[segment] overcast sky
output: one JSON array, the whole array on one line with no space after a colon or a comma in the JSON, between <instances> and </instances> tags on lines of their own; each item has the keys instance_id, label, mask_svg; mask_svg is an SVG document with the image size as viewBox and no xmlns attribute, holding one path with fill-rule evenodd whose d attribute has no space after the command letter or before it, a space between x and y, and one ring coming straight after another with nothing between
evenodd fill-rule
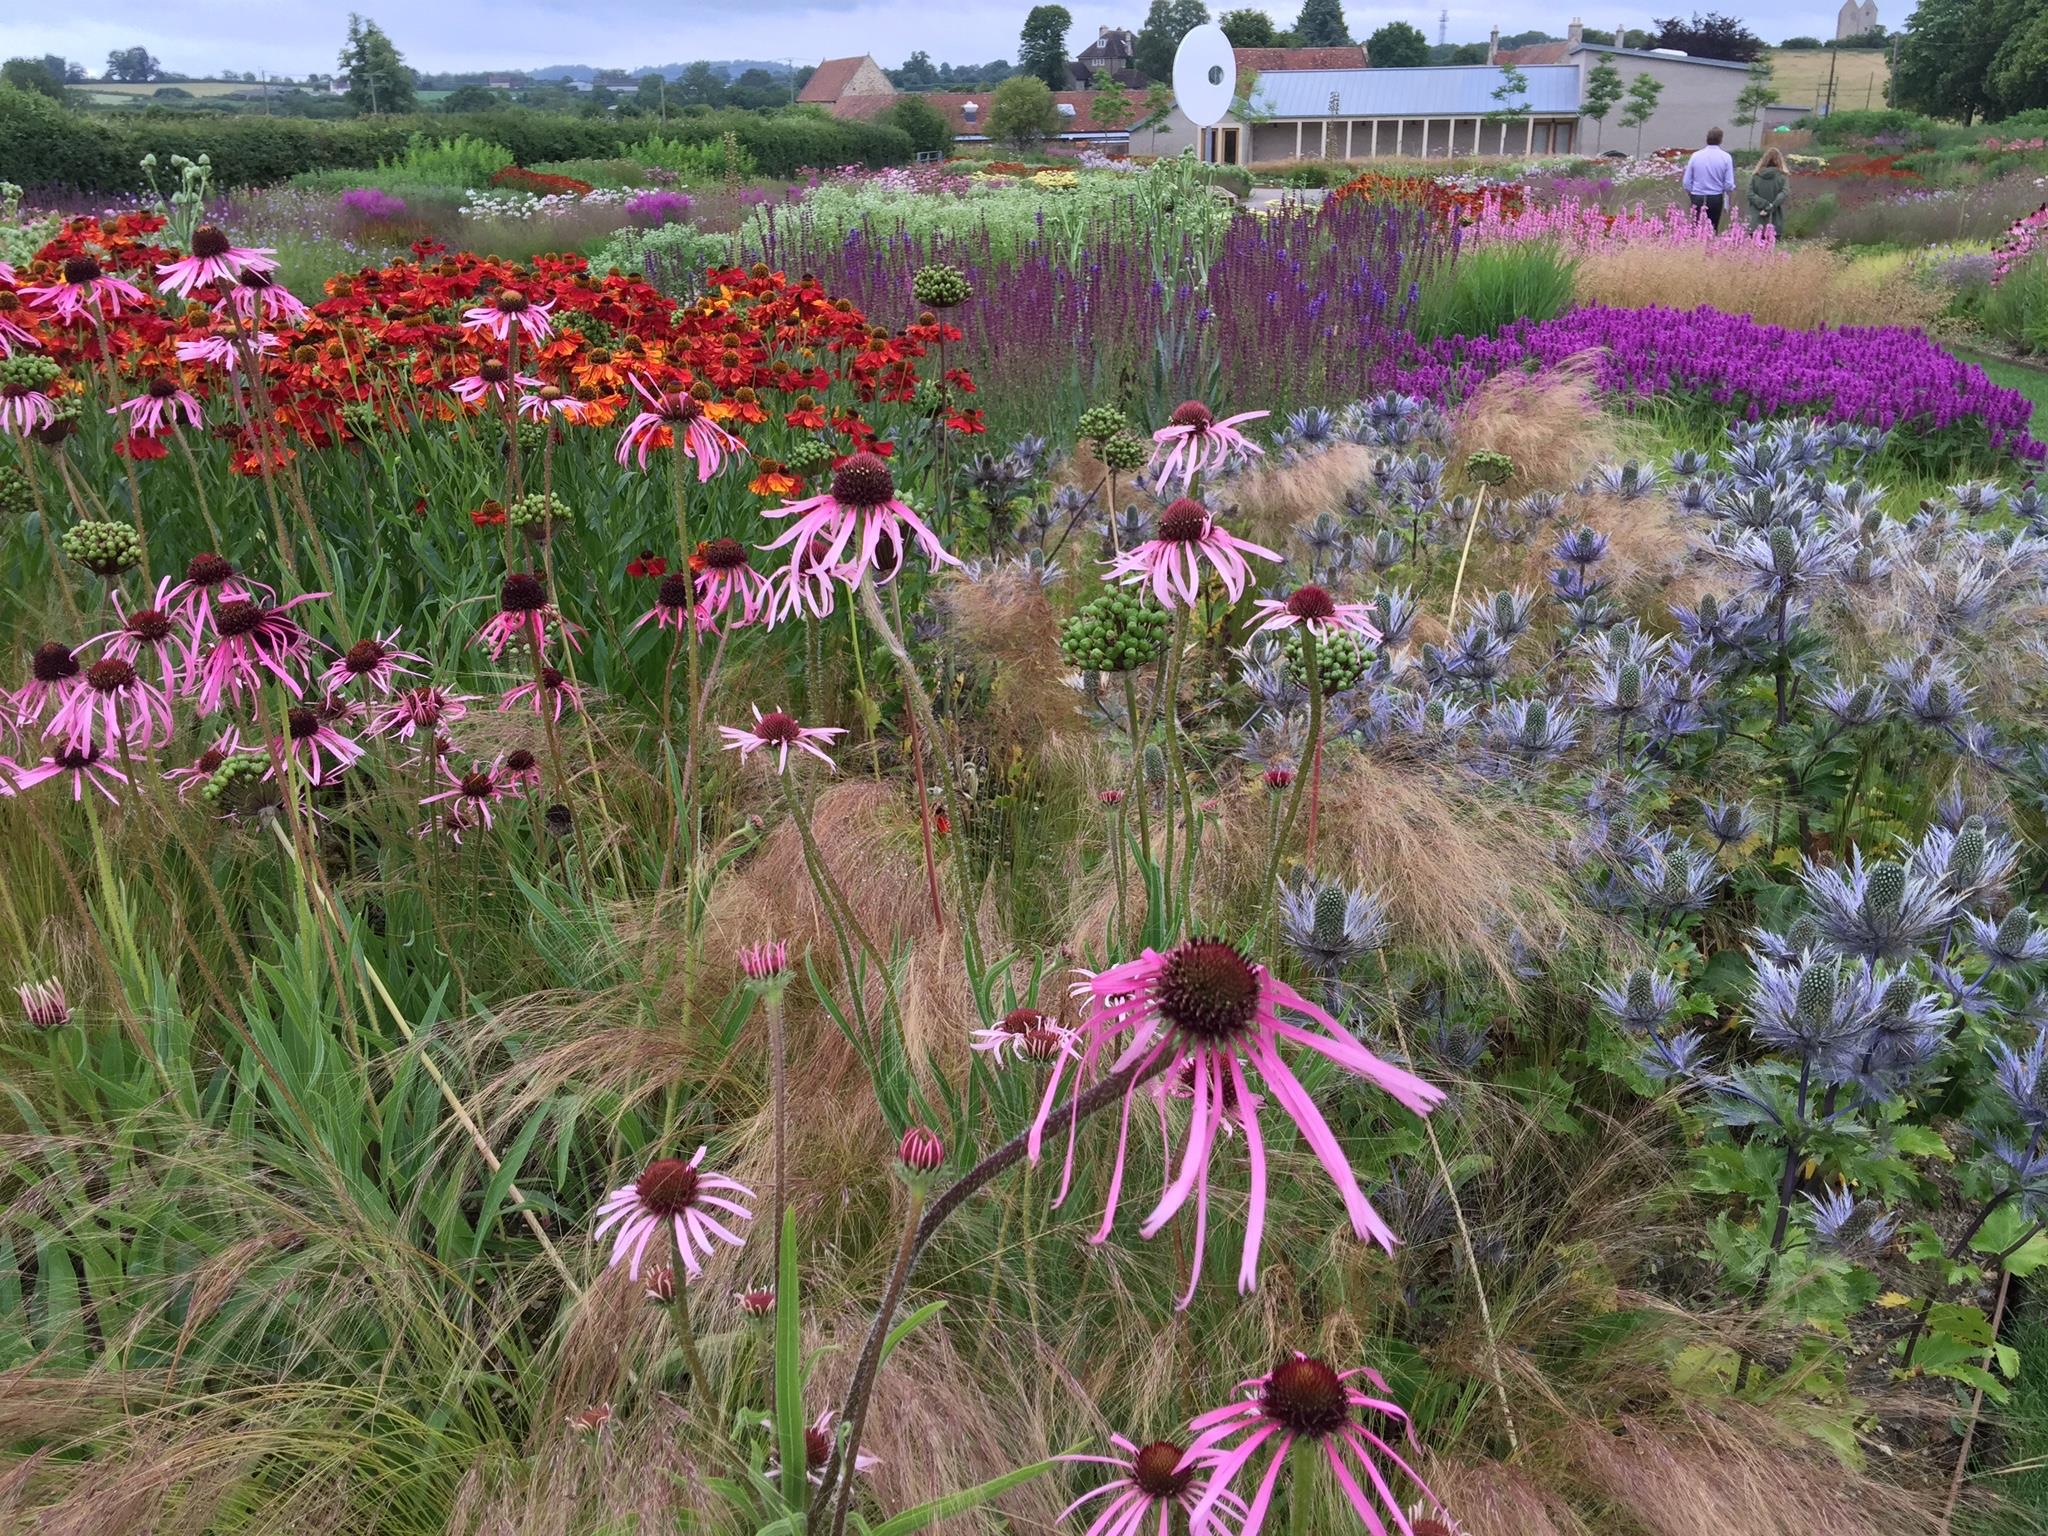
<instances>
[{"instance_id":1,"label":"overcast sky","mask_svg":"<svg viewBox=\"0 0 2048 1536\"><path fill-rule=\"evenodd\" d=\"M906 0L751 0L734 6L711 0L441 0L405 7L369 0L104 0L69 7L0 0L7 14L0 47L8 55L59 53L99 73L109 50L142 44L170 71L201 77L226 69L293 75L333 70L352 7L378 19L414 68L448 71L572 64L627 68L703 58L792 57L800 64L843 54L870 53L890 68L921 47L937 62L979 62L1016 56L1019 26L1031 0L956 0L938 7ZM1497 9L1452 4L1447 29L1450 41L1483 39L1492 24L1509 33L1539 27L1561 37L1572 12L1521 0L1509 0ZM1832 37L1837 4L1796 0L1771 7L1722 5L1773 43L1797 34ZM1105 5L1065 0L1075 19L1069 47L1078 50L1106 23L1136 28L1143 20L1145 0ZM1438 10L1352 6L1346 11L1350 28L1361 38L1389 20L1408 20L1436 41ZM1651 12L1613 8L1610 14L1581 13L1587 26L1650 26ZM1282 26L1291 23L1299 0L1282 0L1264 8ZM1896 28L1910 9L1903 3L1881 19Z\"/></svg>"}]
</instances>

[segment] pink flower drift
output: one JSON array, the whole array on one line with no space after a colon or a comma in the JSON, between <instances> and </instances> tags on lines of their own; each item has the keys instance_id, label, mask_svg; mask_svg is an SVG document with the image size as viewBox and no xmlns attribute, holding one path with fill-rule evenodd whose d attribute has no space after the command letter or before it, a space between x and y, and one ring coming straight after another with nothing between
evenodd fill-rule
<instances>
[{"instance_id":1,"label":"pink flower drift","mask_svg":"<svg viewBox=\"0 0 2048 1536\"><path fill-rule=\"evenodd\" d=\"M1116 556L1104 579L1131 585L1149 585L1158 603L1167 608L1193 605L1200 594L1202 562L1206 560L1215 570L1233 604L1241 598L1252 577L1247 554L1278 562L1278 553L1225 532L1201 503L1184 497L1169 504L1159 516L1154 538Z\"/></svg>"},{"instance_id":2,"label":"pink flower drift","mask_svg":"<svg viewBox=\"0 0 2048 1536\"><path fill-rule=\"evenodd\" d=\"M269 679L277 682L296 698L304 692L296 670L310 641L289 610L303 603L327 596L323 593L305 594L276 606L252 596L228 596L225 590L211 608L214 642L194 659L186 687L197 695L201 715L214 713L224 702L255 694Z\"/></svg>"},{"instance_id":3,"label":"pink flower drift","mask_svg":"<svg viewBox=\"0 0 2048 1536\"><path fill-rule=\"evenodd\" d=\"M271 767L265 777L273 777L283 763L290 761L309 784L331 783L365 753L363 747L337 732L320 710L300 704L287 710L287 727L284 734L271 740Z\"/></svg>"},{"instance_id":4,"label":"pink flower drift","mask_svg":"<svg viewBox=\"0 0 2048 1536\"><path fill-rule=\"evenodd\" d=\"M142 290L126 280L106 275L96 258L86 253L66 258L61 267L61 280L53 284L22 286L19 291L32 307L51 309L61 324L87 323L95 312L108 319L119 317L123 304L146 309L149 300Z\"/></svg>"},{"instance_id":5,"label":"pink flower drift","mask_svg":"<svg viewBox=\"0 0 2048 1536\"><path fill-rule=\"evenodd\" d=\"M1275 1104L1291 1119L1340 1192L1356 1236L1392 1249L1398 1239L1367 1200L1329 1124L1282 1054L1282 1043L1310 1050L1380 1088L1414 1113L1426 1114L1444 1099L1442 1091L1364 1049L1323 1010L1221 939L1189 938L1164 955L1148 948L1139 958L1103 971L1088 982L1092 1008L1081 1029L1078 1078L1136 1069L1123 1097L1118 1141L1102 1222L1092 1241L1105 1242L1116 1218L1126 1160L1132 1103L1149 1068L1187 1074L1191 1112L1176 1170L1140 1232L1150 1239L1192 1198L1196 1205L1196 1231L1186 1307L1200 1276L1206 1233L1209 1179L1217 1142L1232 1119L1244 1135L1250 1172L1249 1202L1237 1283L1242 1293L1255 1289L1268 1200L1266 1151L1259 1110ZM1057 1060L1027 1141L1035 1162L1069 1062ZM1056 1203L1063 1203L1072 1181L1077 1127L1070 1125L1065 1167ZM1254 1071L1266 1093L1255 1095L1250 1085ZM1302 1016L1320 1029L1293 1022L1287 1014Z\"/></svg>"},{"instance_id":6,"label":"pink flower drift","mask_svg":"<svg viewBox=\"0 0 2048 1536\"><path fill-rule=\"evenodd\" d=\"M108 753L117 754L123 746L134 752L146 752L168 743L175 729L170 702L161 689L140 674L128 660L106 655L88 667L70 688L46 728L45 736L60 740L74 752L97 745Z\"/></svg>"},{"instance_id":7,"label":"pink flower drift","mask_svg":"<svg viewBox=\"0 0 2048 1536\"><path fill-rule=\"evenodd\" d=\"M1206 405L1190 400L1174 408L1168 426L1153 433L1156 448L1152 464L1162 488L1178 473L1184 494L1198 473L1212 474L1226 466L1233 456L1251 457L1264 452L1238 429L1240 424L1270 415L1264 410L1245 412L1218 420Z\"/></svg>"},{"instance_id":8,"label":"pink flower drift","mask_svg":"<svg viewBox=\"0 0 2048 1536\"><path fill-rule=\"evenodd\" d=\"M420 675L416 668L403 663L425 664L423 656L397 649L398 630L394 629L383 636L372 636L356 643L338 654L334 662L321 674L320 683L324 690L331 692L359 683L381 695L391 695L399 677Z\"/></svg>"},{"instance_id":9,"label":"pink flower drift","mask_svg":"<svg viewBox=\"0 0 2048 1536\"><path fill-rule=\"evenodd\" d=\"M275 252L267 248L236 248L223 231L213 225L201 225L193 232L190 255L158 266L157 272L162 289L181 298L190 298L194 289L206 286L234 284L247 272L267 273L276 270Z\"/></svg>"},{"instance_id":10,"label":"pink flower drift","mask_svg":"<svg viewBox=\"0 0 2048 1536\"><path fill-rule=\"evenodd\" d=\"M32 764L17 764L0 757L0 795L24 792L52 779L70 776L74 801L82 800L88 786L100 793L111 803L119 803L112 784L128 785L128 776L108 761L97 744L81 748L64 747Z\"/></svg>"},{"instance_id":11,"label":"pink flower drift","mask_svg":"<svg viewBox=\"0 0 2048 1536\"><path fill-rule=\"evenodd\" d=\"M559 625L563 638L572 650L580 650L578 627L563 619L548 597L546 585L533 573L516 571L506 575L501 584L499 613L485 623L470 643L482 645L495 662L514 641L522 641L538 653L546 652L551 625Z\"/></svg>"},{"instance_id":12,"label":"pink flower drift","mask_svg":"<svg viewBox=\"0 0 2048 1536\"><path fill-rule=\"evenodd\" d=\"M751 730L726 726L718 727L728 749L738 751L743 762L754 750L773 748L777 755L777 774L787 772L789 752L792 747L809 753L832 768L833 762L819 744L829 745L836 736L844 733L844 728L822 727L802 727L794 717L783 711L772 711L764 716L756 705L753 709L755 724Z\"/></svg>"},{"instance_id":13,"label":"pink flower drift","mask_svg":"<svg viewBox=\"0 0 2048 1536\"><path fill-rule=\"evenodd\" d=\"M524 374L514 374L496 359L484 359L475 374L456 380L451 387L452 391L466 406L475 407L487 400L499 404L521 391L540 388L542 379Z\"/></svg>"},{"instance_id":14,"label":"pink flower drift","mask_svg":"<svg viewBox=\"0 0 2048 1536\"><path fill-rule=\"evenodd\" d=\"M467 715L467 705L479 696L458 695L438 685L423 685L403 690L380 708L369 724L369 734L408 740L418 731L426 731L430 738L440 727L458 722Z\"/></svg>"},{"instance_id":15,"label":"pink flower drift","mask_svg":"<svg viewBox=\"0 0 2048 1536\"><path fill-rule=\"evenodd\" d=\"M638 1281L648 1248L663 1227L671 1228L677 1257L691 1279L702 1275L702 1260L711 1256L719 1243L738 1248L745 1241L719 1220L751 1221L752 1213L731 1196L754 1199L753 1191L729 1178L701 1171L706 1149L702 1145L688 1162L672 1158L657 1159L632 1183L614 1189L598 1207L593 1239L599 1241L616 1228L608 1265L627 1264L629 1278Z\"/></svg>"},{"instance_id":16,"label":"pink flower drift","mask_svg":"<svg viewBox=\"0 0 2048 1536\"><path fill-rule=\"evenodd\" d=\"M673 628L679 638L686 633L686 625L694 620L699 634L714 627L706 607L697 602L696 582L689 571L670 571L660 579L654 605L636 620L628 632L634 632L651 623L659 629Z\"/></svg>"},{"instance_id":17,"label":"pink flower drift","mask_svg":"<svg viewBox=\"0 0 2048 1536\"><path fill-rule=\"evenodd\" d=\"M0 384L0 430L24 437L36 429L49 424L55 417L55 403L45 392L17 383Z\"/></svg>"},{"instance_id":18,"label":"pink flower drift","mask_svg":"<svg viewBox=\"0 0 2048 1536\"><path fill-rule=\"evenodd\" d=\"M310 313L305 303L267 272L248 270L213 310L216 319L231 317L243 325L254 325L261 321L298 325Z\"/></svg>"},{"instance_id":19,"label":"pink flower drift","mask_svg":"<svg viewBox=\"0 0 2048 1536\"><path fill-rule=\"evenodd\" d=\"M494 295L490 303L464 311L463 324L465 329L490 335L497 341L504 342L516 328L529 343L538 346L546 342L552 332L551 312L552 302L535 305L520 289L506 288Z\"/></svg>"},{"instance_id":20,"label":"pink flower drift","mask_svg":"<svg viewBox=\"0 0 2048 1536\"><path fill-rule=\"evenodd\" d=\"M817 580L826 575L857 586L869 569L876 569L883 584L894 578L904 563L907 545L913 540L931 565L962 563L944 549L934 531L899 497L887 460L864 450L850 456L835 469L828 492L764 512L763 517L796 519L766 550L794 546L776 608L781 617L790 617L818 601ZM821 596L829 612L831 594L827 586Z\"/></svg>"},{"instance_id":21,"label":"pink flower drift","mask_svg":"<svg viewBox=\"0 0 2048 1536\"><path fill-rule=\"evenodd\" d=\"M453 787L421 799L422 806L440 805L457 828L478 823L488 828L493 825L493 807L513 794L516 785L504 769L504 760L502 756L487 765L473 759L468 772L457 773L444 756L440 762L441 777Z\"/></svg>"},{"instance_id":22,"label":"pink flower drift","mask_svg":"<svg viewBox=\"0 0 2048 1536\"><path fill-rule=\"evenodd\" d=\"M265 331L259 331L245 337L217 333L175 343L177 361L214 367L231 374L241 367L245 351L259 355L276 351L280 345L278 335Z\"/></svg>"},{"instance_id":23,"label":"pink flower drift","mask_svg":"<svg viewBox=\"0 0 2048 1536\"><path fill-rule=\"evenodd\" d=\"M722 537L703 543L690 561L691 572L698 585L705 622L710 625L728 614L737 601L739 614L734 622L743 628L766 616L773 622L773 601L768 579L751 566L745 548L734 539Z\"/></svg>"},{"instance_id":24,"label":"pink flower drift","mask_svg":"<svg viewBox=\"0 0 2048 1536\"><path fill-rule=\"evenodd\" d=\"M1311 584L1301 587L1284 599L1258 599L1254 605L1259 621L1253 627L1255 632L1275 631L1301 625L1319 635L1335 630L1343 630L1377 642L1381 635L1370 620L1368 608L1362 604L1337 602L1323 587Z\"/></svg>"},{"instance_id":25,"label":"pink flower drift","mask_svg":"<svg viewBox=\"0 0 2048 1536\"><path fill-rule=\"evenodd\" d=\"M664 431L673 449L694 460L699 484L706 482L721 469L726 456L746 453L742 442L710 419L703 402L686 390L659 392L635 375L631 383L645 404L623 432L615 456L623 467L637 453L638 468L646 470L651 452L661 444Z\"/></svg>"},{"instance_id":26,"label":"pink flower drift","mask_svg":"<svg viewBox=\"0 0 2048 1536\"><path fill-rule=\"evenodd\" d=\"M1341 1373L1319 1360L1297 1352L1282 1360L1268 1375L1242 1383L1250 1397L1196 1417L1183 1466L1205 1470L1209 1476L1190 1516L1191 1529L1205 1532L1233 1496L1232 1483L1263 1449L1272 1456L1246 1505L1240 1536L1258 1536L1272 1505L1280 1470L1296 1442L1304 1440L1320 1449L1346 1501L1372 1536L1386 1536L1389 1526L1407 1536L1416 1530L1380 1467L1383 1462L1400 1471L1440 1513L1442 1505L1393 1442L1416 1449L1411 1422L1378 1373L1364 1367Z\"/></svg>"},{"instance_id":27,"label":"pink flower drift","mask_svg":"<svg viewBox=\"0 0 2048 1536\"><path fill-rule=\"evenodd\" d=\"M108 408L107 414L114 416L125 412L129 416L129 432L139 436L156 437L177 426L181 416L185 425L196 428L203 425L201 408L197 399L185 389L180 381L171 375L159 375L152 379L142 394Z\"/></svg>"},{"instance_id":28,"label":"pink flower drift","mask_svg":"<svg viewBox=\"0 0 2048 1536\"><path fill-rule=\"evenodd\" d=\"M1145 1536L1149 1527L1154 1536L1166 1536L1185 1527L1174 1519L1177 1510L1183 1518L1192 1512L1200 1490L1194 1487L1198 1469L1182 1465L1186 1452L1171 1440L1157 1440L1140 1447L1121 1435L1111 1435L1111 1442L1121 1455L1067 1454L1054 1459L1070 1464L1103 1466L1116 1474L1080 1496L1058 1514L1062 1523L1098 1500L1108 1500L1095 1513L1083 1536ZM1236 1525L1246 1514L1242 1501L1233 1493L1224 1493L1206 1531L1217 1536L1237 1536Z\"/></svg>"},{"instance_id":29,"label":"pink flower drift","mask_svg":"<svg viewBox=\"0 0 2048 1536\"><path fill-rule=\"evenodd\" d=\"M191 635L181 633L171 611L175 581L169 576L160 579L152 601L134 608L117 588L109 597L120 625L89 638L81 648L100 645L100 656L141 664L146 653L165 693L178 692L180 675L191 660Z\"/></svg>"}]
</instances>

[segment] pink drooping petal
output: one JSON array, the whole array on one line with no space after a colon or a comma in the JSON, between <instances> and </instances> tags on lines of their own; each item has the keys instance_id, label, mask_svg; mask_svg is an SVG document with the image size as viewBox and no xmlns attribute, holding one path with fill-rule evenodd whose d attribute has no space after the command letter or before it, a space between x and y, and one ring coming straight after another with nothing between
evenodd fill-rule
<instances>
[{"instance_id":1,"label":"pink drooping petal","mask_svg":"<svg viewBox=\"0 0 2048 1536\"><path fill-rule=\"evenodd\" d=\"M1237 1103L1246 1107L1241 1119L1246 1138L1250 1177L1244 1245L1239 1269L1238 1286L1241 1293L1248 1294L1256 1288L1259 1256L1267 1207L1267 1167L1263 1138L1246 1077L1240 1063L1233 1057L1229 1063Z\"/></svg>"}]
</instances>

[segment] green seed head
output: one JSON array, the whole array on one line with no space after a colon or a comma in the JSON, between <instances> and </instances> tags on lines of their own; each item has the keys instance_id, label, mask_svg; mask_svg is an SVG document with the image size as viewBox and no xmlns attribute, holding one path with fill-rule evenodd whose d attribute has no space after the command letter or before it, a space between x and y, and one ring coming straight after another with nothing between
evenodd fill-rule
<instances>
[{"instance_id":1,"label":"green seed head","mask_svg":"<svg viewBox=\"0 0 2048 1536\"><path fill-rule=\"evenodd\" d=\"M75 562L103 578L112 578L139 565L141 558L141 543L134 529L127 524L87 520L73 524L60 541L63 553Z\"/></svg>"}]
</instances>

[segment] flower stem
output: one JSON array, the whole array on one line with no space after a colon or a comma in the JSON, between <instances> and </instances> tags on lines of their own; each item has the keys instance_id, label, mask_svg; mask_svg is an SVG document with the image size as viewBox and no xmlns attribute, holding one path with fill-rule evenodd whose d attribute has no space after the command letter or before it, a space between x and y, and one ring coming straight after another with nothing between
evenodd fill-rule
<instances>
[{"instance_id":1,"label":"flower stem","mask_svg":"<svg viewBox=\"0 0 2048 1536\"><path fill-rule=\"evenodd\" d=\"M830 1488L834 1469L842 1473L832 1525L833 1536L843 1536L851 1507L855 1481L854 1472L872 1390L886 1336L899 1305L916 1252L918 1234L925 1203L925 1189L913 1185L895 1260L855 1373L843 1421L847 1431L834 1453L821 1490L819 1508Z\"/></svg>"},{"instance_id":2,"label":"flower stem","mask_svg":"<svg viewBox=\"0 0 2048 1536\"><path fill-rule=\"evenodd\" d=\"M689 1287L680 1274L675 1279L675 1321L680 1349L691 1378L692 1392L698 1399L705 1416L706 1426L715 1428L719 1417L717 1405L711 1394L695 1339L689 1300Z\"/></svg>"},{"instance_id":3,"label":"flower stem","mask_svg":"<svg viewBox=\"0 0 2048 1536\"><path fill-rule=\"evenodd\" d=\"M1317 644L1313 626L1304 624L1302 654L1308 682L1309 712L1306 761L1298 765L1287 803L1286 811L1270 850L1268 866L1261 888L1263 901L1269 908L1273 905L1282 851L1290 836L1310 779L1309 766L1319 752L1323 705Z\"/></svg>"}]
</instances>

